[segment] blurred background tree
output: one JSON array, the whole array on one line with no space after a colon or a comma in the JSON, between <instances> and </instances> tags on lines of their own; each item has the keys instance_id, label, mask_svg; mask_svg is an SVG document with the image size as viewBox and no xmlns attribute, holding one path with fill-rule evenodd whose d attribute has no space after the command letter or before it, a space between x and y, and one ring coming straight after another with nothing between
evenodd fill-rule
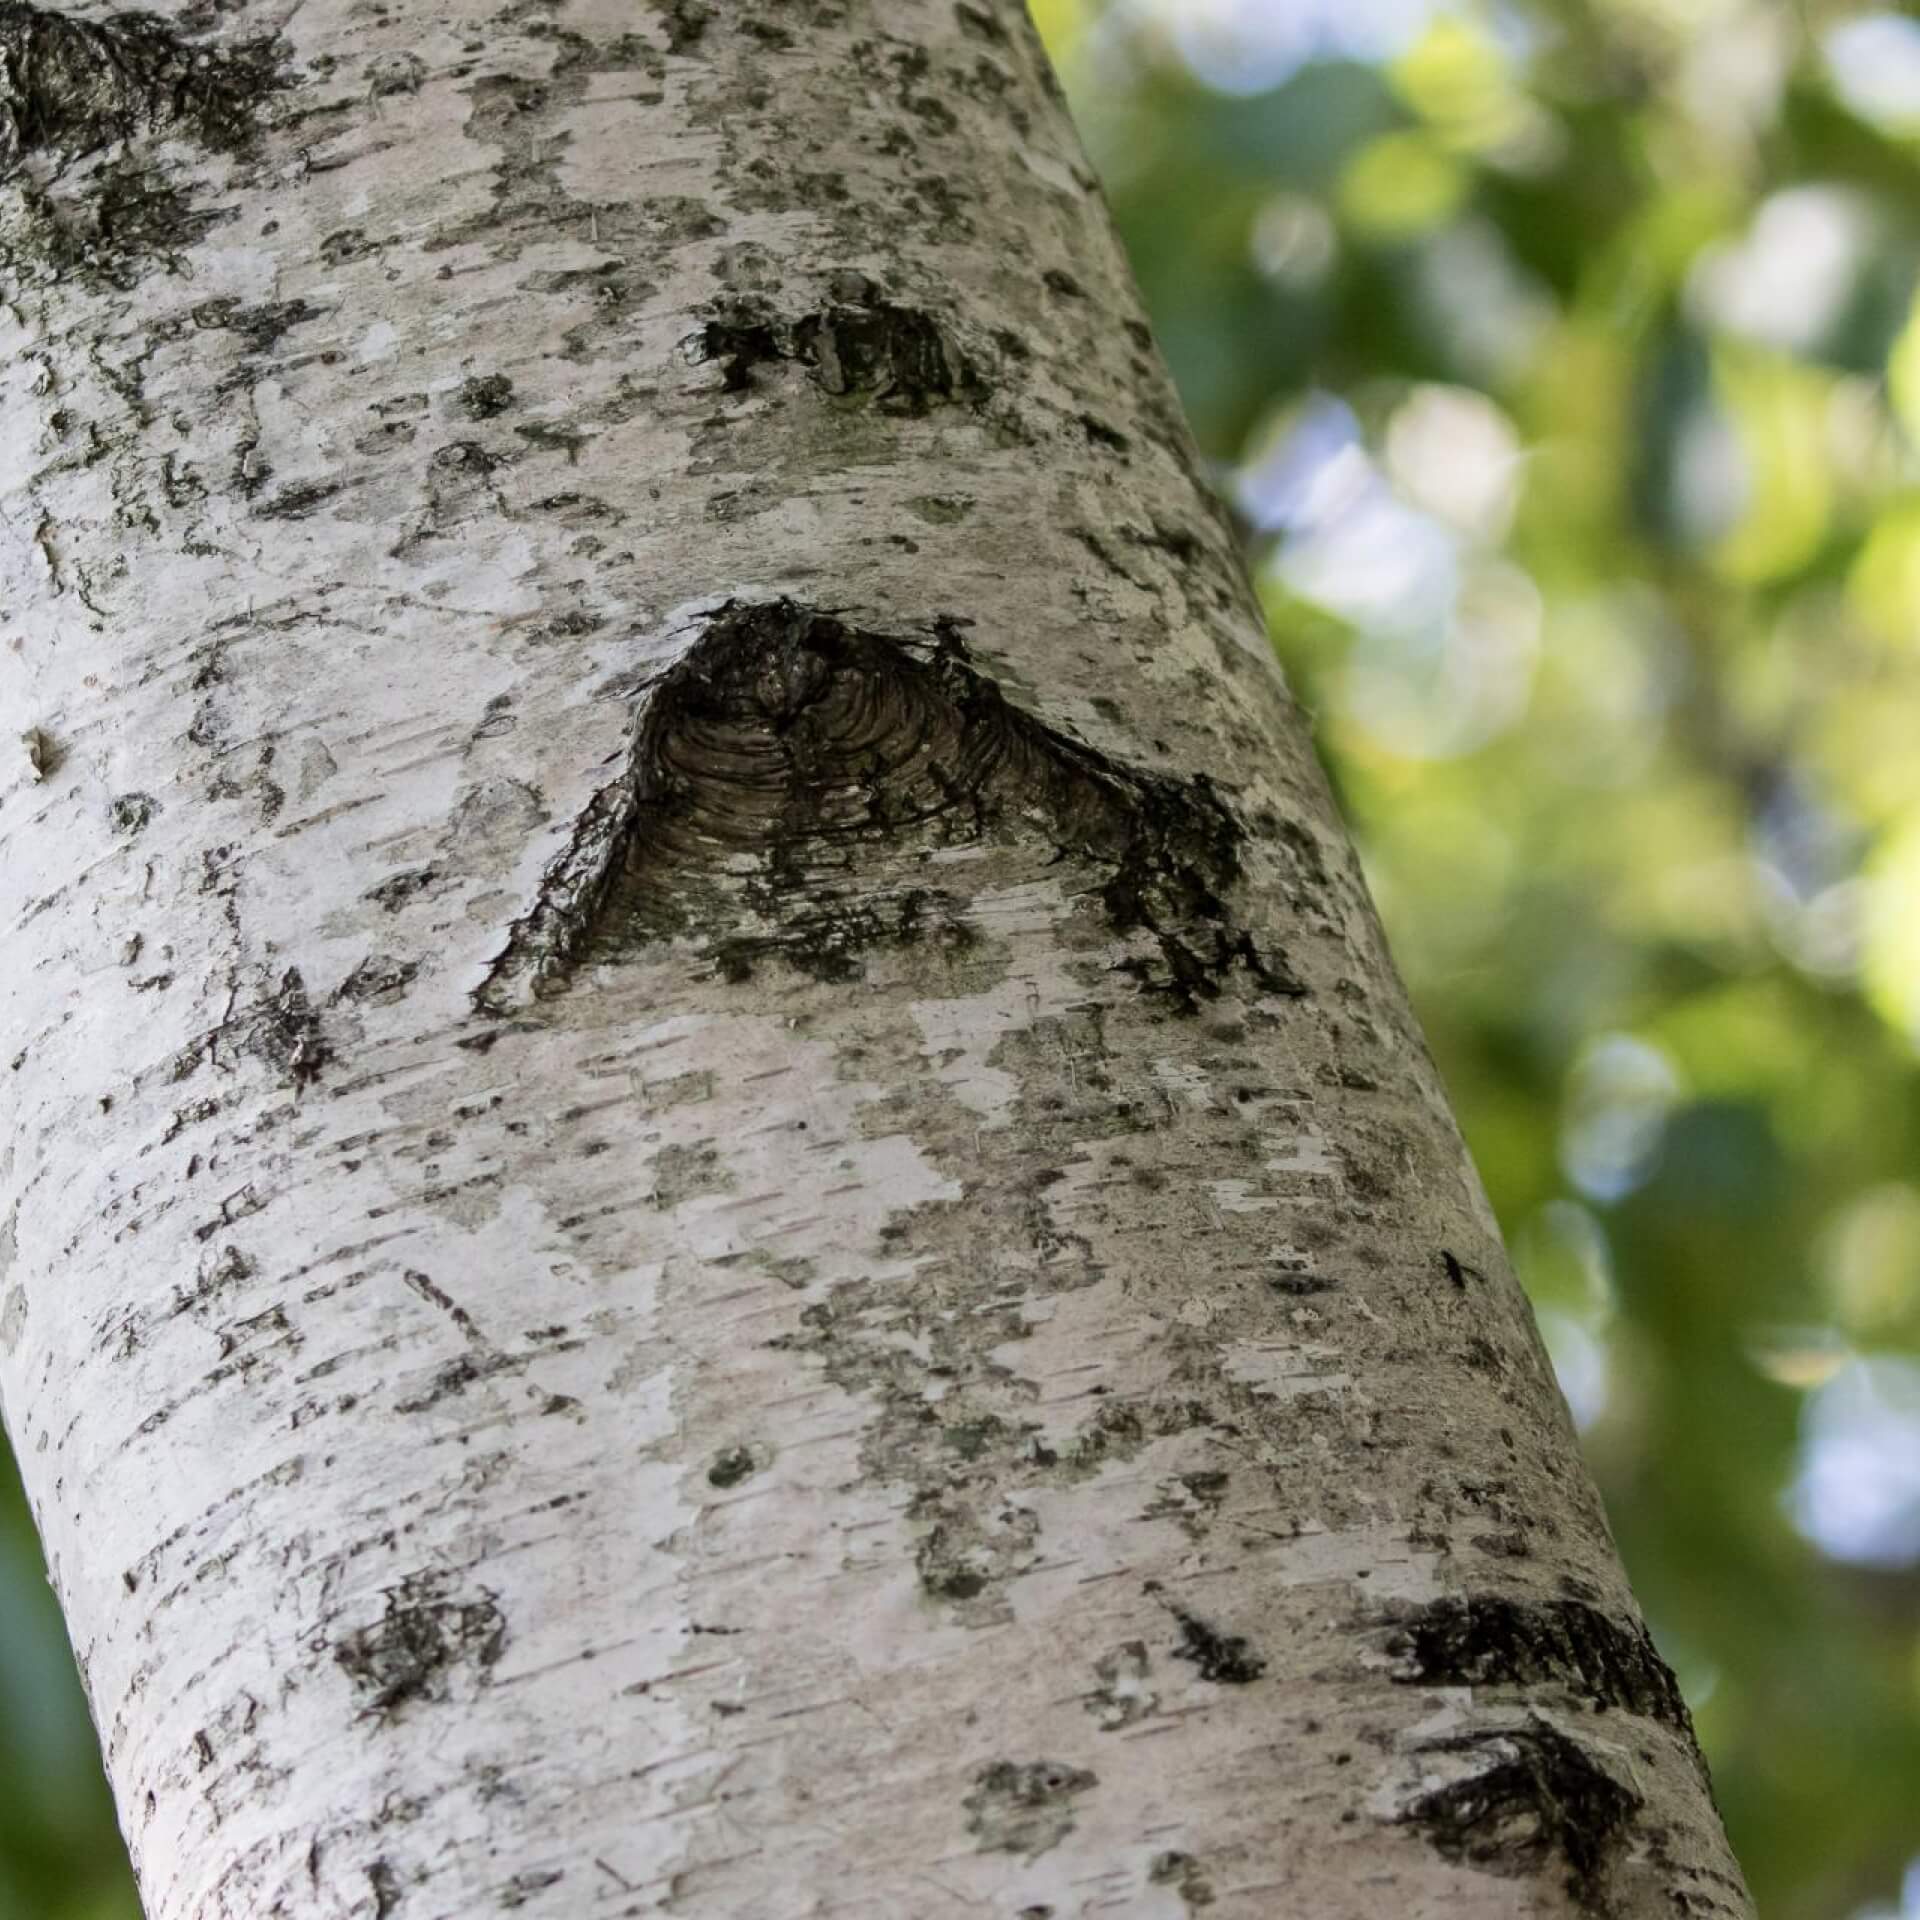
<instances>
[{"instance_id":1,"label":"blurred background tree","mask_svg":"<svg viewBox=\"0 0 1920 1920\"><path fill-rule=\"evenodd\" d=\"M1768 1920L1920 1920L1920 318L1920 22L1899 13L1752 0L1036 0L1202 442L1245 523L1276 641L1359 837L1389 928L1586 1438L1643 1602L1692 1699L1732 1833ZM0 1917L125 1920L134 1914L75 1683L16 1492L0 1517Z\"/></svg>"}]
</instances>

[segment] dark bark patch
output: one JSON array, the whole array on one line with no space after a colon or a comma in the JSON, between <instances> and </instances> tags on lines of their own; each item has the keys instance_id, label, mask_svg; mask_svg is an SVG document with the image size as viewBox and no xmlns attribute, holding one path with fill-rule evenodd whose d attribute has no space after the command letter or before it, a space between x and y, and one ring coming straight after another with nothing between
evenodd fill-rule
<instances>
[{"instance_id":1,"label":"dark bark patch","mask_svg":"<svg viewBox=\"0 0 1920 1920\"><path fill-rule=\"evenodd\" d=\"M1567 1867L1567 1892L1582 1911L1605 1914L1605 1872L1643 1802L1577 1743L1546 1722L1537 1719L1523 1728L1469 1734L1424 1744L1421 1753L1464 1760L1471 1770L1412 1799L1399 1818L1419 1830L1443 1857L1507 1877L1534 1878L1556 1861Z\"/></svg>"},{"instance_id":2,"label":"dark bark patch","mask_svg":"<svg viewBox=\"0 0 1920 1920\"><path fill-rule=\"evenodd\" d=\"M389 913L397 913L414 898L432 888L441 878L441 870L436 864L423 867L400 871L370 889L364 897L373 902Z\"/></svg>"},{"instance_id":3,"label":"dark bark patch","mask_svg":"<svg viewBox=\"0 0 1920 1920\"><path fill-rule=\"evenodd\" d=\"M734 1445L723 1449L712 1462L706 1476L709 1483L718 1489L728 1490L742 1483L759 1469L751 1449L743 1445Z\"/></svg>"},{"instance_id":4,"label":"dark bark patch","mask_svg":"<svg viewBox=\"0 0 1920 1920\"><path fill-rule=\"evenodd\" d=\"M1090 413L1084 412L1077 416L1079 425L1090 443L1122 456L1128 454L1132 445L1129 437L1106 421Z\"/></svg>"},{"instance_id":5,"label":"dark bark patch","mask_svg":"<svg viewBox=\"0 0 1920 1920\"><path fill-rule=\"evenodd\" d=\"M270 42L260 41L221 49L180 35L171 23L148 13L127 12L98 23L12 0L0 5L0 182L10 178L30 155L52 154L69 160L147 131L165 131L217 150L234 150L250 135L263 104L282 79L281 58Z\"/></svg>"},{"instance_id":6,"label":"dark bark patch","mask_svg":"<svg viewBox=\"0 0 1920 1920\"><path fill-rule=\"evenodd\" d=\"M761 961L778 958L822 980L851 978L863 953L879 945L964 944L971 932L955 899L919 885L876 896L859 887L858 850L914 838L950 845L1042 831L1058 857L1090 870L1088 895L1113 931L1147 936L1123 969L1176 1012L1190 1015L1241 971L1268 993L1305 991L1232 908L1245 829L1208 778L1159 775L1111 759L1019 711L973 663L954 625L939 623L931 640L904 641L850 627L832 615L784 601L725 605L680 660L641 692L628 762L592 799L476 995L476 1005L498 1014L564 988L579 963L687 936L703 941L722 978L746 978Z\"/></svg>"},{"instance_id":7,"label":"dark bark patch","mask_svg":"<svg viewBox=\"0 0 1920 1920\"><path fill-rule=\"evenodd\" d=\"M1194 1856L1180 1851L1167 1851L1156 1856L1150 1865L1148 1876L1151 1885L1172 1887L1190 1912L1215 1904L1216 1895L1203 1866Z\"/></svg>"},{"instance_id":8,"label":"dark bark patch","mask_svg":"<svg viewBox=\"0 0 1920 1920\"><path fill-rule=\"evenodd\" d=\"M481 420L497 417L513 403L513 381L506 375L495 373L469 377L461 383L456 396L457 405L470 419Z\"/></svg>"},{"instance_id":9,"label":"dark bark patch","mask_svg":"<svg viewBox=\"0 0 1920 1920\"><path fill-rule=\"evenodd\" d=\"M253 517L271 520L290 520L308 517L344 490L344 483L335 481L308 481L289 484L253 507Z\"/></svg>"},{"instance_id":10,"label":"dark bark patch","mask_svg":"<svg viewBox=\"0 0 1920 1920\"><path fill-rule=\"evenodd\" d=\"M380 1620L346 1634L334 1647L334 1658L351 1682L366 1711L388 1717L410 1702L443 1702L450 1697L454 1676L465 1668L485 1679L504 1651L508 1628L493 1593L484 1589L465 1595L453 1592L448 1577L435 1571L413 1574L385 1592L385 1608Z\"/></svg>"},{"instance_id":11,"label":"dark bark patch","mask_svg":"<svg viewBox=\"0 0 1920 1920\"><path fill-rule=\"evenodd\" d=\"M1057 1846L1074 1827L1073 1799L1099 1784L1093 1772L1048 1759L1019 1763L1004 1760L991 1763L976 1774L972 1791L964 1798L968 1830L975 1838L979 1850L1020 1854L1031 1860Z\"/></svg>"},{"instance_id":12,"label":"dark bark patch","mask_svg":"<svg viewBox=\"0 0 1920 1920\"><path fill-rule=\"evenodd\" d=\"M979 404L987 398L987 388L948 330L931 314L887 299L879 288L859 274L833 275L830 303L792 319L780 317L766 301L740 297L722 303L686 347L695 364L717 364L722 370L722 392L741 393L757 387L759 369L790 362L806 369L817 387L835 398L864 397L883 413L916 417L943 403Z\"/></svg>"},{"instance_id":13,"label":"dark bark patch","mask_svg":"<svg viewBox=\"0 0 1920 1920\"><path fill-rule=\"evenodd\" d=\"M1245 1685L1263 1676L1267 1662L1244 1636L1227 1633L1182 1610L1174 1615L1181 1630L1181 1642L1174 1650L1174 1657L1195 1665L1200 1678L1213 1684Z\"/></svg>"},{"instance_id":14,"label":"dark bark patch","mask_svg":"<svg viewBox=\"0 0 1920 1920\"><path fill-rule=\"evenodd\" d=\"M136 837L146 829L159 808L158 804L150 795L135 792L116 796L109 802L108 811L109 824L114 832L130 838Z\"/></svg>"},{"instance_id":15,"label":"dark bark patch","mask_svg":"<svg viewBox=\"0 0 1920 1920\"><path fill-rule=\"evenodd\" d=\"M988 7L971 3L967 0L959 0L954 9L957 23L968 36L990 44L1003 45L1008 41L1007 32Z\"/></svg>"},{"instance_id":16,"label":"dark bark patch","mask_svg":"<svg viewBox=\"0 0 1920 1920\"><path fill-rule=\"evenodd\" d=\"M736 393L750 390L755 384L755 369L786 358L774 325L750 305L730 303L724 312L709 321L697 337L694 352L696 360L721 366L723 392Z\"/></svg>"},{"instance_id":17,"label":"dark bark patch","mask_svg":"<svg viewBox=\"0 0 1920 1920\"><path fill-rule=\"evenodd\" d=\"M201 303L192 310L195 326L202 330L228 331L237 335L248 354L268 352L290 329L320 317L323 311L300 299L247 306L233 297L218 297Z\"/></svg>"},{"instance_id":18,"label":"dark bark patch","mask_svg":"<svg viewBox=\"0 0 1920 1920\"><path fill-rule=\"evenodd\" d=\"M794 333L796 356L813 371L819 386L833 395L871 394L882 410L918 415L937 402L951 400L979 384L940 326L925 313L874 297L859 305L835 306L801 320Z\"/></svg>"},{"instance_id":19,"label":"dark bark patch","mask_svg":"<svg viewBox=\"0 0 1920 1920\"><path fill-rule=\"evenodd\" d=\"M692 53L702 40L712 19L714 10L710 0L654 0L655 9L661 14L669 53L683 55Z\"/></svg>"},{"instance_id":20,"label":"dark bark patch","mask_svg":"<svg viewBox=\"0 0 1920 1920\"><path fill-rule=\"evenodd\" d=\"M1622 1624L1595 1606L1570 1598L1540 1602L1496 1596L1447 1597L1393 1616L1387 1650L1402 1662L1394 1677L1407 1684L1561 1690L1595 1710L1617 1709L1691 1732L1691 1719L1677 1683L1642 1623Z\"/></svg>"},{"instance_id":21,"label":"dark bark patch","mask_svg":"<svg viewBox=\"0 0 1920 1920\"><path fill-rule=\"evenodd\" d=\"M11 264L29 278L36 267L45 276L126 291L156 267L167 266L212 230L233 217L232 207L199 208L181 187L131 156L121 153L97 165L80 192L60 197L23 184L26 218L19 230L22 243L9 248Z\"/></svg>"},{"instance_id":22,"label":"dark bark patch","mask_svg":"<svg viewBox=\"0 0 1920 1920\"><path fill-rule=\"evenodd\" d=\"M389 1004L401 998L419 972L420 963L382 954L371 954L359 963L336 990L336 998L360 1003Z\"/></svg>"},{"instance_id":23,"label":"dark bark patch","mask_svg":"<svg viewBox=\"0 0 1920 1920\"><path fill-rule=\"evenodd\" d=\"M378 1858L365 1870L373 1903L374 1920L384 1920L398 1910L402 1899L402 1890L398 1877L390 1863L385 1858Z\"/></svg>"},{"instance_id":24,"label":"dark bark patch","mask_svg":"<svg viewBox=\"0 0 1920 1920\"><path fill-rule=\"evenodd\" d=\"M275 989L256 1005L240 1027L241 1045L287 1077L297 1088L315 1081L333 1056L316 1010L311 1005L298 969L287 969Z\"/></svg>"},{"instance_id":25,"label":"dark bark patch","mask_svg":"<svg viewBox=\"0 0 1920 1920\"><path fill-rule=\"evenodd\" d=\"M666 1210L690 1199L732 1191L733 1182L715 1141L705 1140L696 1143L668 1145L656 1155L653 1165L655 1184L652 1204Z\"/></svg>"}]
</instances>

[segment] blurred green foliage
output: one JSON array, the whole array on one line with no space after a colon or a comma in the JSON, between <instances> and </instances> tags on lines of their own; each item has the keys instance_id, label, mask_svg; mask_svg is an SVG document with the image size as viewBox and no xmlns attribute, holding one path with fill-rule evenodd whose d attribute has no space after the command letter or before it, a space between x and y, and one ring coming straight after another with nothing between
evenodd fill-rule
<instances>
[{"instance_id":1,"label":"blurred green foliage","mask_svg":"<svg viewBox=\"0 0 1920 1920\"><path fill-rule=\"evenodd\" d=\"M1920 516L1920 20L1767 0L1036 0L1203 444L1248 522L1275 637L1361 845L1397 951L1581 1423L1638 1590L1690 1693L1732 1833L1768 1920L1920 1914Z\"/></svg>"},{"instance_id":2,"label":"blurred green foliage","mask_svg":"<svg viewBox=\"0 0 1920 1920\"><path fill-rule=\"evenodd\" d=\"M11 1457L0 1444L0 1920L139 1920L139 1911L70 1652Z\"/></svg>"},{"instance_id":3,"label":"blurred green foliage","mask_svg":"<svg viewBox=\"0 0 1920 1920\"><path fill-rule=\"evenodd\" d=\"M1920 25L1901 15L1760 0L1457 0L1037 0L1202 441L1247 520L1280 652L1310 712L1426 1024L1582 1425L1640 1594L1692 1697L1730 1826L1768 1920L1920 1917L1920 681ZM70 1669L16 1490L7 1486L0 1534L0 1918L129 1920L134 1912Z\"/></svg>"}]
</instances>

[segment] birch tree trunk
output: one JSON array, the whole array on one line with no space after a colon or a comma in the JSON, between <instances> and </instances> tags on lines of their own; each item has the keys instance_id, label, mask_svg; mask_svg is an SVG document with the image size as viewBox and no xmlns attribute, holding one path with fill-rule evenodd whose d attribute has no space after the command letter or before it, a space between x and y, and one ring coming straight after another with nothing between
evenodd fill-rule
<instances>
[{"instance_id":1,"label":"birch tree trunk","mask_svg":"<svg viewBox=\"0 0 1920 1920\"><path fill-rule=\"evenodd\" d=\"M1261 1916L1745 1915L1683 1704L1637 1615L1539 1345L1183 426L1043 58L1014 0L511 0L196 0L156 18L0 2L0 925L0 1383L152 1920L469 1916Z\"/></svg>"}]
</instances>

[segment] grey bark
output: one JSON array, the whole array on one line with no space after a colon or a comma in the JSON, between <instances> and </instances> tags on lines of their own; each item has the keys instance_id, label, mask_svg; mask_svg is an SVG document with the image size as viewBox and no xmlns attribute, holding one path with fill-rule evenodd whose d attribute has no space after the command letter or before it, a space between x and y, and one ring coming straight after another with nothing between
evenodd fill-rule
<instances>
[{"instance_id":1,"label":"grey bark","mask_svg":"<svg viewBox=\"0 0 1920 1920\"><path fill-rule=\"evenodd\" d=\"M0 785L0 1393L74 1636L151 1920L540 1915L1641 1915L1748 1913L1679 1695L1637 1615L1556 1390L1037 44L1011 0L519 0L491 14L417 0L248 0L148 15L60 14L0 5L0 693L18 760Z\"/></svg>"}]
</instances>

